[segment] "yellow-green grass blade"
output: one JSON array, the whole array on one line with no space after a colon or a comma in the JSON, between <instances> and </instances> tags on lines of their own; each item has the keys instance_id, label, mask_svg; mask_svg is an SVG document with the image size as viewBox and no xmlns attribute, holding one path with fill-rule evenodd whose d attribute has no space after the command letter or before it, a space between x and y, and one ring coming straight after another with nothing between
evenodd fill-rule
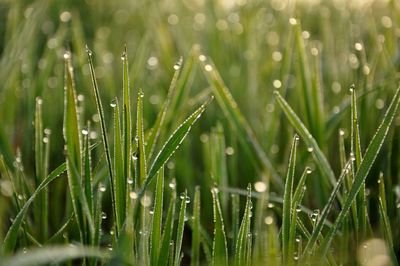
<instances>
[{"instance_id":1,"label":"yellow-green grass blade","mask_svg":"<svg viewBox=\"0 0 400 266\"><path fill-rule=\"evenodd\" d=\"M213 202L214 224L214 231L213 252L212 257L213 255L213 265L228 265L228 252L226 239L225 228L224 222L217 192L217 188L212 188L211 192L212 194Z\"/></svg>"},{"instance_id":2,"label":"yellow-green grass blade","mask_svg":"<svg viewBox=\"0 0 400 266\"><path fill-rule=\"evenodd\" d=\"M171 241L174 224L175 209L176 197L176 193L174 189L170 198L169 209L168 207L167 216L164 225L163 235L162 236L160 250L158 258L157 265L160 266L165 265L166 260L167 262L168 257L173 257L173 254L169 252L170 243Z\"/></svg>"},{"instance_id":3,"label":"yellow-green grass blade","mask_svg":"<svg viewBox=\"0 0 400 266\"><path fill-rule=\"evenodd\" d=\"M396 92L384 117L374 136L371 141L364 155L364 157L356 174L354 180L347 197L339 214L335 221L334 225L329 231L326 236L324 241L321 246L322 253L321 254L323 257L328 251L331 243L337 231L339 226L343 221L364 182L377 156L381 149L387 134L397 112L400 101L400 87Z\"/></svg>"},{"instance_id":4,"label":"yellow-green grass blade","mask_svg":"<svg viewBox=\"0 0 400 266\"><path fill-rule=\"evenodd\" d=\"M64 172L66 171L66 163L63 163L49 174L37 187L35 191L20 210L9 229L5 237L3 245L3 252L6 254L10 253L14 250L17 240L19 231L22 225L22 223L27 213L30 206L42 190L48 186L48 184L58 177Z\"/></svg>"},{"instance_id":5,"label":"yellow-green grass blade","mask_svg":"<svg viewBox=\"0 0 400 266\"><path fill-rule=\"evenodd\" d=\"M283 189L283 184L281 178L273 166L257 140L253 131L247 122L245 118L239 109L237 104L229 90L224 83L214 64L203 55L199 55L199 59L202 65L203 72L212 88L215 97L220 107L238 135L245 149L254 160L258 168L269 173L272 178L273 185L276 185L278 189Z\"/></svg>"},{"instance_id":6,"label":"yellow-green grass blade","mask_svg":"<svg viewBox=\"0 0 400 266\"><path fill-rule=\"evenodd\" d=\"M283 264L291 264L292 262L293 245L290 245L290 228L293 221L291 220L292 216L291 214L293 209L292 205L294 176L295 172L296 158L297 147L299 138L296 134L293 138L290 154L287 175L285 182L284 197L283 203L282 218L282 240Z\"/></svg>"}]
</instances>

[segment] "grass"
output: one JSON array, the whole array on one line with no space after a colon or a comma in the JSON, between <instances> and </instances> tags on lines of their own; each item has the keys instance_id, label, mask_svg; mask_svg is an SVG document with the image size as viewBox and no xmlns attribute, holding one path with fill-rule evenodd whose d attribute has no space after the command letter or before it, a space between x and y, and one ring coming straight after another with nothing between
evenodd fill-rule
<instances>
[{"instance_id":1,"label":"grass","mask_svg":"<svg viewBox=\"0 0 400 266\"><path fill-rule=\"evenodd\" d=\"M399 265L400 215L399 65L400 7L397 1L254 1L195 1L191 2L117 1L16 1L0 3L0 194L0 265L356 265Z\"/></svg>"}]
</instances>

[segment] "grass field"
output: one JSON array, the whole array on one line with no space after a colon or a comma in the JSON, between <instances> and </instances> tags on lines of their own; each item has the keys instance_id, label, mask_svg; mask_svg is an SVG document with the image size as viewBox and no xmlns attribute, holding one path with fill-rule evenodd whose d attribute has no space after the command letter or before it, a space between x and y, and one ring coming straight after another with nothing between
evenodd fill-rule
<instances>
[{"instance_id":1,"label":"grass field","mask_svg":"<svg viewBox=\"0 0 400 266\"><path fill-rule=\"evenodd\" d=\"M0 7L0 265L318 265L398 265L400 250L400 51L400 3L396 0L330 0L324 1L267 0L98 1L2 0Z\"/></svg>"}]
</instances>

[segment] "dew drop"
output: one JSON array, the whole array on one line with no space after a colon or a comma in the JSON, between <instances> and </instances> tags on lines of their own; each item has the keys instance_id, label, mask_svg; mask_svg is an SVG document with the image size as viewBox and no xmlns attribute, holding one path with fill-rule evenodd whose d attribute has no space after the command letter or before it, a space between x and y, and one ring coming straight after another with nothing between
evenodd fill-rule
<instances>
[{"instance_id":1,"label":"dew drop","mask_svg":"<svg viewBox=\"0 0 400 266\"><path fill-rule=\"evenodd\" d=\"M296 208L296 212L301 212L301 206L297 206Z\"/></svg>"},{"instance_id":2,"label":"dew drop","mask_svg":"<svg viewBox=\"0 0 400 266\"><path fill-rule=\"evenodd\" d=\"M254 186L254 187L256 191L261 193L266 191L267 190L267 186L264 182L260 181L259 181L255 183Z\"/></svg>"},{"instance_id":3,"label":"dew drop","mask_svg":"<svg viewBox=\"0 0 400 266\"><path fill-rule=\"evenodd\" d=\"M183 200L185 198L185 194L183 191L180 195L180 199Z\"/></svg>"},{"instance_id":4,"label":"dew drop","mask_svg":"<svg viewBox=\"0 0 400 266\"><path fill-rule=\"evenodd\" d=\"M206 64L204 67L204 69L208 72L212 71L213 69L213 68L210 64Z\"/></svg>"},{"instance_id":5,"label":"dew drop","mask_svg":"<svg viewBox=\"0 0 400 266\"><path fill-rule=\"evenodd\" d=\"M169 188L173 189L173 191L176 187L176 183L173 181L169 183Z\"/></svg>"},{"instance_id":6,"label":"dew drop","mask_svg":"<svg viewBox=\"0 0 400 266\"><path fill-rule=\"evenodd\" d=\"M136 192L132 191L131 191L129 195L130 198L133 199L137 199L138 196Z\"/></svg>"},{"instance_id":7,"label":"dew drop","mask_svg":"<svg viewBox=\"0 0 400 266\"><path fill-rule=\"evenodd\" d=\"M99 191L101 192L105 192L106 191L106 187L102 184L100 184L99 187Z\"/></svg>"},{"instance_id":8,"label":"dew drop","mask_svg":"<svg viewBox=\"0 0 400 266\"><path fill-rule=\"evenodd\" d=\"M201 54L203 55L199 55L199 57L198 57L200 61L204 62L205 60L206 62L206 58L207 59L205 55Z\"/></svg>"},{"instance_id":9,"label":"dew drop","mask_svg":"<svg viewBox=\"0 0 400 266\"><path fill-rule=\"evenodd\" d=\"M270 225L273 223L273 217L271 216L266 216L264 220L265 224Z\"/></svg>"},{"instance_id":10,"label":"dew drop","mask_svg":"<svg viewBox=\"0 0 400 266\"><path fill-rule=\"evenodd\" d=\"M125 51L124 51L121 56L121 60L123 61L127 60L127 55Z\"/></svg>"},{"instance_id":11,"label":"dew drop","mask_svg":"<svg viewBox=\"0 0 400 266\"><path fill-rule=\"evenodd\" d=\"M313 147L309 147L308 146L307 151L311 153L312 151L313 153Z\"/></svg>"},{"instance_id":12,"label":"dew drop","mask_svg":"<svg viewBox=\"0 0 400 266\"><path fill-rule=\"evenodd\" d=\"M104 212L102 212L101 217L104 221L107 217L107 214Z\"/></svg>"},{"instance_id":13,"label":"dew drop","mask_svg":"<svg viewBox=\"0 0 400 266\"><path fill-rule=\"evenodd\" d=\"M307 168L306 172L307 174L311 174L312 172L313 171L309 168Z\"/></svg>"},{"instance_id":14,"label":"dew drop","mask_svg":"<svg viewBox=\"0 0 400 266\"><path fill-rule=\"evenodd\" d=\"M127 183L129 184L133 184L133 179L132 178L128 178Z\"/></svg>"},{"instance_id":15,"label":"dew drop","mask_svg":"<svg viewBox=\"0 0 400 266\"><path fill-rule=\"evenodd\" d=\"M225 151L226 155L231 156L235 153L233 152L235 152L233 147L229 146L227 147L226 147Z\"/></svg>"},{"instance_id":16,"label":"dew drop","mask_svg":"<svg viewBox=\"0 0 400 266\"><path fill-rule=\"evenodd\" d=\"M84 129L80 132L84 135L88 135L89 133L90 132L86 129Z\"/></svg>"},{"instance_id":17,"label":"dew drop","mask_svg":"<svg viewBox=\"0 0 400 266\"><path fill-rule=\"evenodd\" d=\"M65 51L63 56L65 60L70 59L71 55L72 54L68 51Z\"/></svg>"},{"instance_id":18,"label":"dew drop","mask_svg":"<svg viewBox=\"0 0 400 266\"><path fill-rule=\"evenodd\" d=\"M270 208L274 208L274 204L272 203L268 203L267 207Z\"/></svg>"},{"instance_id":19,"label":"dew drop","mask_svg":"<svg viewBox=\"0 0 400 266\"><path fill-rule=\"evenodd\" d=\"M113 109L114 108L117 106L116 101L115 99L111 101L110 105Z\"/></svg>"},{"instance_id":20,"label":"dew drop","mask_svg":"<svg viewBox=\"0 0 400 266\"><path fill-rule=\"evenodd\" d=\"M86 46L86 54L87 52L88 56L92 56L92 52L88 46L87 44Z\"/></svg>"},{"instance_id":21,"label":"dew drop","mask_svg":"<svg viewBox=\"0 0 400 266\"><path fill-rule=\"evenodd\" d=\"M155 214L154 213L154 210L150 210L149 213L151 215Z\"/></svg>"},{"instance_id":22,"label":"dew drop","mask_svg":"<svg viewBox=\"0 0 400 266\"><path fill-rule=\"evenodd\" d=\"M189 204L191 200L190 197L186 196L185 202L187 203L185 204Z\"/></svg>"}]
</instances>

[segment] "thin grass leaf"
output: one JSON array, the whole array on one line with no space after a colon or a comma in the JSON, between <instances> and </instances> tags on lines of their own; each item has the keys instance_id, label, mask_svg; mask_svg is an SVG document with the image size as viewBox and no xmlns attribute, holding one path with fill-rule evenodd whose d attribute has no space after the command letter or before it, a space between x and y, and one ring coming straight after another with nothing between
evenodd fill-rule
<instances>
[{"instance_id":1,"label":"thin grass leaf","mask_svg":"<svg viewBox=\"0 0 400 266\"><path fill-rule=\"evenodd\" d=\"M175 251L174 264L175 266L179 266L181 263L181 251L183 236L185 222L186 212L186 208L187 204L190 200L187 195L186 191L180 195L181 203L179 217L178 222Z\"/></svg>"},{"instance_id":2,"label":"thin grass leaf","mask_svg":"<svg viewBox=\"0 0 400 266\"><path fill-rule=\"evenodd\" d=\"M58 177L67 170L66 163L63 163L49 174L38 186L35 191L31 196L26 202L17 215L14 220L8 231L4 240L3 247L3 252L7 254L12 252L15 247L17 240L19 231L22 225L22 223L28 211L28 209L39 193L51 182Z\"/></svg>"},{"instance_id":3,"label":"thin grass leaf","mask_svg":"<svg viewBox=\"0 0 400 266\"><path fill-rule=\"evenodd\" d=\"M400 101L400 88L398 88L382 121L370 143L364 155L364 157L356 174L352 185L347 198L344 203L341 211L336 219L333 227L329 231L326 236L324 241L321 246L322 253L321 254L323 257L328 251L331 243L337 231L339 226L343 221L348 212L351 205L363 184L375 160L379 153L395 116L397 112Z\"/></svg>"},{"instance_id":4,"label":"thin grass leaf","mask_svg":"<svg viewBox=\"0 0 400 266\"><path fill-rule=\"evenodd\" d=\"M4 261L0 262L0 265L17 266L25 266L38 265L53 264L60 263L77 259L93 257L105 261L109 259L108 253L103 250L91 247L79 246L68 245L66 246L55 246L39 248L30 250L26 252L19 252L14 256L9 258L5 258Z\"/></svg>"},{"instance_id":5,"label":"thin grass leaf","mask_svg":"<svg viewBox=\"0 0 400 266\"><path fill-rule=\"evenodd\" d=\"M231 249L234 254L235 251L237 240L239 229L240 218L239 214L240 210L240 198L238 193L233 193L231 194L232 210L232 226L231 224L232 232L232 236L233 234L232 240L232 244Z\"/></svg>"},{"instance_id":6,"label":"thin grass leaf","mask_svg":"<svg viewBox=\"0 0 400 266\"><path fill-rule=\"evenodd\" d=\"M86 128L82 130L82 134L84 135L84 142L83 167L84 175L83 173L84 181L84 186L85 194L91 214L94 215L93 186L92 188L93 181L92 171L91 160L91 156L90 141L89 137L90 127L90 123L89 121L86 127Z\"/></svg>"},{"instance_id":7,"label":"thin grass leaf","mask_svg":"<svg viewBox=\"0 0 400 266\"><path fill-rule=\"evenodd\" d=\"M333 205L334 201L337 197L337 194L343 181L347 174L351 169L351 166L354 158L352 157L346 164L342 171L341 175L339 177L337 184L333 190L329 198L327 203L324 208L320 216L321 217L317 217L318 220L316 226L315 226L307 244L304 250L303 256L306 256L309 252L313 251L318 238L321 233L323 226L325 222L328 217L329 212Z\"/></svg>"},{"instance_id":8,"label":"thin grass leaf","mask_svg":"<svg viewBox=\"0 0 400 266\"><path fill-rule=\"evenodd\" d=\"M174 94L178 79L180 75L182 62L182 57L174 66L175 71L168 91L167 96L163 104L162 108L158 114L156 120L148 138L146 146L148 155L147 155L150 160L153 153L159 137L162 130L163 130L167 114L171 105L172 97Z\"/></svg>"},{"instance_id":9,"label":"thin grass leaf","mask_svg":"<svg viewBox=\"0 0 400 266\"><path fill-rule=\"evenodd\" d=\"M279 93L278 91L274 91L278 103L283 110L288 119L297 132L301 137L309 148L312 148L312 155L317 164L317 165L324 177L322 180L318 178L321 189L326 188L326 182L330 182L332 186L335 186L336 182L335 176L333 171L328 161L322 152L318 145L316 141L302 122L296 114L285 100Z\"/></svg>"},{"instance_id":10,"label":"thin grass leaf","mask_svg":"<svg viewBox=\"0 0 400 266\"><path fill-rule=\"evenodd\" d=\"M202 65L203 72L212 88L217 101L228 120L231 123L244 147L249 154L254 160L257 166L260 169L269 173L272 177L272 181L277 187L279 189L283 188L282 180L265 153L257 140L253 131L242 114L229 90L224 83L214 64L208 59L204 55L200 55L199 58Z\"/></svg>"},{"instance_id":11,"label":"thin grass leaf","mask_svg":"<svg viewBox=\"0 0 400 266\"><path fill-rule=\"evenodd\" d=\"M245 264L247 260L247 256L250 256L250 254L247 254L247 247L249 239L250 230L251 222L251 216L252 216L251 212L252 207L251 194L251 185L249 184L247 188L247 198L245 210L240 228L238 234L235 251L234 264L237 266L245 265Z\"/></svg>"},{"instance_id":12,"label":"thin grass leaf","mask_svg":"<svg viewBox=\"0 0 400 266\"><path fill-rule=\"evenodd\" d=\"M176 194L175 190L173 190L173 194L171 196L171 201L170 201L166 219L164 224L164 228L161 242L160 251L159 253L157 265L159 266L163 266L167 260L169 255L169 253L170 244L174 225L175 208L176 198ZM174 257L173 256L173 254L170 254L170 256Z\"/></svg>"},{"instance_id":13,"label":"thin grass leaf","mask_svg":"<svg viewBox=\"0 0 400 266\"><path fill-rule=\"evenodd\" d=\"M97 112L99 116L100 120L101 132L103 145L104 147L104 151L106 155L106 159L108 167L108 173L110 182L111 190L111 196L113 211L114 218L116 217L115 198L114 199L115 191L114 187L112 163L110 152L105 121L103 108L100 95L99 89L96 78L93 61L92 56L92 51L86 45L86 51L88 56L88 60L89 66L92 82L93 89L95 97Z\"/></svg>"},{"instance_id":14,"label":"thin grass leaf","mask_svg":"<svg viewBox=\"0 0 400 266\"><path fill-rule=\"evenodd\" d=\"M195 191L194 202L193 206L192 233L191 254L192 252L191 262L190 266L199 266L200 264L200 205L201 207L200 187L196 185Z\"/></svg>"},{"instance_id":15,"label":"thin grass leaf","mask_svg":"<svg viewBox=\"0 0 400 266\"><path fill-rule=\"evenodd\" d=\"M291 264L293 256L292 255L294 250L290 240L290 229L292 221L291 219L292 215L291 215L293 208L292 204L293 192L293 187L295 170L296 162L296 157L297 147L299 138L296 134L293 139L290 154L287 175L285 182L284 197L283 203L282 220L282 240L283 264Z\"/></svg>"},{"instance_id":16,"label":"thin grass leaf","mask_svg":"<svg viewBox=\"0 0 400 266\"><path fill-rule=\"evenodd\" d=\"M111 104L113 108L114 112L114 158L113 156L114 164L114 184L115 192L114 199L115 197L116 229L116 236L118 237L124 223L126 215L126 201L127 183L124 168L124 157L122 145L121 130L119 104L116 97Z\"/></svg>"},{"instance_id":17,"label":"thin grass leaf","mask_svg":"<svg viewBox=\"0 0 400 266\"><path fill-rule=\"evenodd\" d=\"M151 265L157 265L158 258L160 247L162 219L163 203L164 181L164 169L163 167L158 171L157 182L156 186L155 199L153 213L153 217L151 231Z\"/></svg>"},{"instance_id":18,"label":"thin grass leaf","mask_svg":"<svg viewBox=\"0 0 400 266\"><path fill-rule=\"evenodd\" d=\"M137 129L136 135L137 143L138 150L137 155L139 165L138 172L138 176L139 180L138 184L141 186L144 182L146 178L147 174L147 167L145 151L144 126L143 128L143 101L144 95L141 89L140 89L138 93L137 102L137 121L136 125ZM154 175L156 174L155 172Z\"/></svg>"},{"instance_id":19,"label":"thin grass leaf","mask_svg":"<svg viewBox=\"0 0 400 266\"><path fill-rule=\"evenodd\" d=\"M224 222L220 205L217 192L217 188L212 188L211 193L212 193L213 201L214 225L214 231L213 252L212 257L213 255L213 265L228 265L228 252L226 238Z\"/></svg>"}]
</instances>

